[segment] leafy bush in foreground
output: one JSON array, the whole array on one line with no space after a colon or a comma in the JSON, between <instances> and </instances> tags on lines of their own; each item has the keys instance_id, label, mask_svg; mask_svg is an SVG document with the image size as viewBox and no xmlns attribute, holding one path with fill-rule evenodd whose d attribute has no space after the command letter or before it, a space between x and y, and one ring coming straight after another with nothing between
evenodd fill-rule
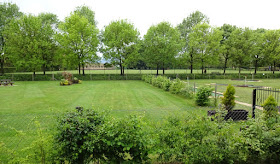
<instances>
[{"instance_id":1,"label":"leafy bush in foreground","mask_svg":"<svg viewBox=\"0 0 280 164\"><path fill-rule=\"evenodd\" d=\"M104 119L102 115L99 115L96 111L92 110L84 110L79 107L77 111L72 111L67 113L59 119L57 130L57 133L55 137L56 145L58 152L59 157L62 160L66 160L72 163L83 163L90 160L90 156L93 155L93 158L101 158L99 149L91 148L90 146L92 133L97 133L100 128L104 123Z\"/></svg>"},{"instance_id":2,"label":"leafy bush in foreground","mask_svg":"<svg viewBox=\"0 0 280 164\"><path fill-rule=\"evenodd\" d=\"M279 124L275 123L273 129L269 128L263 119L250 120L241 124L242 128L238 129L237 128L235 123L225 122L220 123L211 121L207 117L207 119L195 116L190 117L174 116L168 118L166 122L161 127L157 127L156 131L158 138L156 139L155 150L158 157L155 161L159 162L176 163L253 163L279 163L280 159L279 152L280 154L280 128Z\"/></svg>"},{"instance_id":3,"label":"leafy bush in foreground","mask_svg":"<svg viewBox=\"0 0 280 164\"><path fill-rule=\"evenodd\" d=\"M58 151L58 155L57 159L61 161L67 161L73 163L86 163L92 161L99 161L119 163L127 161L138 162L144 161L148 159L147 143L146 142L147 138L145 137L141 119L135 116L131 116L123 119L117 119L106 117L93 110L84 110L80 107L77 111L69 112L59 119L57 133L54 139L56 143L55 146Z\"/></svg>"}]
</instances>

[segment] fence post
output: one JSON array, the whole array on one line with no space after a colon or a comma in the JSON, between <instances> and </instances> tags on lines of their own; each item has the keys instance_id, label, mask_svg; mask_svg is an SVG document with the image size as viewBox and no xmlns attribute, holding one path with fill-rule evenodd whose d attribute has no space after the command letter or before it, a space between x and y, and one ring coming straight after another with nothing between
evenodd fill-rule
<instances>
[{"instance_id":1,"label":"fence post","mask_svg":"<svg viewBox=\"0 0 280 164\"><path fill-rule=\"evenodd\" d=\"M256 89L254 89L252 95L253 100L252 101L252 118L255 118L255 113L256 99Z\"/></svg>"},{"instance_id":2,"label":"fence post","mask_svg":"<svg viewBox=\"0 0 280 164\"><path fill-rule=\"evenodd\" d=\"M196 92L196 86L194 81L194 95Z\"/></svg>"}]
</instances>

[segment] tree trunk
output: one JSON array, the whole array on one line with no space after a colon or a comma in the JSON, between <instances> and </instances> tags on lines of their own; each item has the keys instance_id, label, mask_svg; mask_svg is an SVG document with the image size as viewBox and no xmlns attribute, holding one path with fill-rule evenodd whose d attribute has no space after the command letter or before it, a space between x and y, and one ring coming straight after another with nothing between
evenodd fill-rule
<instances>
[{"instance_id":1,"label":"tree trunk","mask_svg":"<svg viewBox=\"0 0 280 164\"><path fill-rule=\"evenodd\" d=\"M228 58L225 58L224 69L224 76L226 71Z\"/></svg>"},{"instance_id":2,"label":"tree trunk","mask_svg":"<svg viewBox=\"0 0 280 164\"><path fill-rule=\"evenodd\" d=\"M275 72L276 62L274 60L273 65L273 75Z\"/></svg>"},{"instance_id":3,"label":"tree trunk","mask_svg":"<svg viewBox=\"0 0 280 164\"><path fill-rule=\"evenodd\" d=\"M124 75L124 67L123 65L122 71L122 75Z\"/></svg>"},{"instance_id":4,"label":"tree trunk","mask_svg":"<svg viewBox=\"0 0 280 164\"><path fill-rule=\"evenodd\" d=\"M158 70L159 68L157 64L157 66L157 76L158 74Z\"/></svg>"},{"instance_id":5,"label":"tree trunk","mask_svg":"<svg viewBox=\"0 0 280 164\"><path fill-rule=\"evenodd\" d=\"M2 59L2 56L0 60L1 64L1 74L4 75L4 59Z\"/></svg>"},{"instance_id":6,"label":"tree trunk","mask_svg":"<svg viewBox=\"0 0 280 164\"><path fill-rule=\"evenodd\" d=\"M123 71L122 68L123 70L121 59L120 60L120 65L121 71L121 75L123 75Z\"/></svg>"},{"instance_id":7,"label":"tree trunk","mask_svg":"<svg viewBox=\"0 0 280 164\"><path fill-rule=\"evenodd\" d=\"M165 74L165 70L164 65L163 63L163 76Z\"/></svg>"},{"instance_id":8,"label":"tree trunk","mask_svg":"<svg viewBox=\"0 0 280 164\"><path fill-rule=\"evenodd\" d=\"M239 67L239 79L240 79L241 67Z\"/></svg>"},{"instance_id":9,"label":"tree trunk","mask_svg":"<svg viewBox=\"0 0 280 164\"><path fill-rule=\"evenodd\" d=\"M79 76L80 74L80 62L78 66L79 68Z\"/></svg>"},{"instance_id":10,"label":"tree trunk","mask_svg":"<svg viewBox=\"0 0 280 164\"><path fill-rule=\"evenodd\" d=\"M256 74L257 73L258 61L256 58L255 65L255 69L254 74Z\"/></svg>"},{"instance_id":11,"label":"tree trunk","mask_svg":"<svg viewBox=\"0 0 280 164\"><path fill-rule=\"evenodd\" d=\"M46 65L44 63L43 65L43 73L45 76L46 69Z\"/></svg>"},{"instance_id":12,"label":"tree trunk","mask_svg":"<svg viewBox=\"0 0 280 164\"><path fill-rule=\"evenodd\" d=\"M84 65L85 64L82 64L83 74L83 76L85 76Z\"/></svg>"},{"instance_id":13,"label":"tree trunk","mask_svg":"<svg viewBox=\"0 0 280 164\"><path fill-rule=\"evenodd\" d=\"M33 71L33 74L35 78L35 71Z\"/></svg>"}]
</instances>

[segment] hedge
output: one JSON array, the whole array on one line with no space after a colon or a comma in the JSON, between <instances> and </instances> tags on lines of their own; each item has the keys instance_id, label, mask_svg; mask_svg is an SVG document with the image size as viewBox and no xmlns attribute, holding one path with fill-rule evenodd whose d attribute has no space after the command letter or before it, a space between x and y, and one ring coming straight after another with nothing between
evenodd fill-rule
<instances>
[{"instance_id":1,"label":"hedge","mask_svg":"<svg viewBox=\"0 0 280 164\"><path fill-rule=\"evenodd\" d=\"M77 77L78 79L87 81L88 80L141 80L141 78L143 74L127 74L123 75L117 74L87 74L85 75L73 74L73 77ZM58 73L59 74L48 74L44 75L40 74L36 74L33 79L33 74L5 74L1 76L0 75L0 79L11 79L14 81L49 81L53 79L58 80L62 79L62 75ZM182 80L186 80L187 78L192 79L239 79L239 74L225 74L227 75L219 74L169 74L165 74L166 78L176 79L176 77L181 79ZM264 75L261 73L254 75L254 79L263 79L270 78L268 79L275 78L280 78L280 74L266 74ZM246 75L248 80L252 79L252 75L250 74L240 74L240 79L244 79Z\"/></svg>"}]
</instances>

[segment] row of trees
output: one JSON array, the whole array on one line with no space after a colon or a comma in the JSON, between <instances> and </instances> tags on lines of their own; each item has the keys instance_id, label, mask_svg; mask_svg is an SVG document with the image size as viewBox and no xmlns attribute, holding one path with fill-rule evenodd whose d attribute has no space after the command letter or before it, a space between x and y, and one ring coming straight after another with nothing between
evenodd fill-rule
<instances>
[{"instance_id":1,"label":"row of trees","mask_svg":"<svg viewBox=\"0 0 280 164\"><path fill-rule=\"evenodd\" d=\"M63 22L59 22L56 15L49 13L43 13L36 16L23 14L15 4L7 3L0 4L1 19L0 31L1 69L2 75L4 72L4 66L13 66L20 70L36 72L41 70L45 72L51 68L56 69L62 68L73 69L79 69L79 75L82 69L84 73L85 64L98 62L100 58L97 54L98 52L102 53L104 58L111 63L119 67L122 75L124 74L124 68L151 68L160 69L164 70L168 68L189 68L192 74L194 68L201 68L202 75L206 67L223 67L225 74L227 68L231 66L238 67L240 72L242 67L254 66L256 74L258 66L272 66L273 73L280 60L280 30L268 30L262 29L252 30L248 28L241 28L231 25L225 24L221 27L211 27L207 16L198 11L192 13L186 18L175 29L169 22L162 22L149 28L142 39L139 32L134 25L126 20L120 20L112 22L100 31L96 27L95 14L88 6L80 6L66 18Z\"/></svg>"}]
</instances>

